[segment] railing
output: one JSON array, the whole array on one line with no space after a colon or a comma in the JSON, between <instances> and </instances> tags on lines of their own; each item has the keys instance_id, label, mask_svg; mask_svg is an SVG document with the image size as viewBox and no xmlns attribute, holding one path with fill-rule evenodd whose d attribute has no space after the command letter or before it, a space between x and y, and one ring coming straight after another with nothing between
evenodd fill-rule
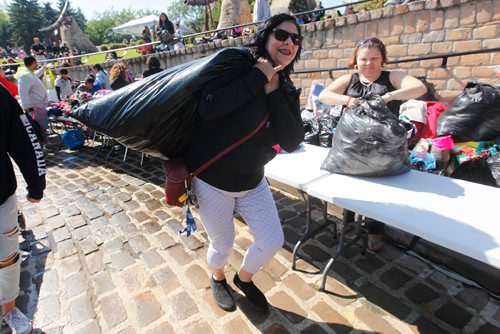
<instances>
[{"instance_id":1,"label":"railing","mask_svg":"<svg viewBox=\"0 0 500 334\"><path fill-rule=\"evenodd\" d=\"M411 62L438 59L442 59L441 68L446 68L448 59L450 57L454 57L468 55L486 53L500 52L500 47L496 48L484 49L479 50L450 53L441 54L437 55L425 56L389 61L388 60L387 64L395 64ZM321 69L301 70L293 71L292 74L303 74L325 72L329 72L329 76L332 80L334 79L333 74L334 71L351 70L353 69L349 67L336 67L338 68ZM500 67L500 65L495 65Z\"/></svg>"},{"instance_id":2,"label":"railing","mask_svg":"<svg viewBox=\"0 0 500 334\"><path fill-rule=\"evenodd\" d=\"M151 45L152 46L162 43L159 40L154 42L146 43L133 46L129 46L115 49L111 50L94 52L81 55L43 60L39 61L39 63L48 63L61 62L65 60L80 58L87 58L87 62L89 57L94 55L105 54L114 51L126 51L122 56L129 50L132 50ZM197 36L201 36L222 31L235 29L240 27L244 27L257 25L266 21L264 20L248 23L242 24L216 29L206 31L182 36L183 39L196 37ZM290 14L293 16L296 16L330 10L363 3L368 2L373 0L361 0L351 3L338 5L330 7L303 12ZM0 64L0 67L4 67L17 64Z\"/></svg>"}]
</instances>

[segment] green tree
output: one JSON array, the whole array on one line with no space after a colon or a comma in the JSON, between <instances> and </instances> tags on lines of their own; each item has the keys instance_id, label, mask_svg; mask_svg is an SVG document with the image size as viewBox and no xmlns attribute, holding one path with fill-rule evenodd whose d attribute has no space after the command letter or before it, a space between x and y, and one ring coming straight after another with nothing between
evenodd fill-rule
<instances>
[{"instance_id":1,"label":"green tree","mask_svg":"<svg viewBox=\"0 0 500 334\"><path fill-rule=\"evenodd\" d=\"M4 47L8 45L10 45L10 39L11 27L9 18L8 14L4 11L0 9L0 46Z\"/></svg>"},{"instance_id":2,"label":"green tree","mask_svg":"<svg viewBox=\"0 0 500 334\"><path fill-rule=\"evenodd\" d=\"M38 29L42 26L43 20L41 13L41 9L36 0L12 0L8 7L8 13L10 18L12 30L11 41L22 47L27 51L28 51L33 41L33 37L38 35Z\"/></svg>"},{"instance_id":3,"label":"green tree","mask_svg":"<svg viewBox=\"0 0 500 334\"><path fill-rule=\"evenodd\" d=\"M111 43L121 42L125 36L120 34L116 34L112 32L112 28L137 18L151 14L160 15L157 12L148 10L149 11L134 11L129 9L125 9L120 11L108 10L99 15L98 17L87 22L85 32L91 41L96 45Z\"/></svg>"},{"instance_id":4,"label":"green tree","mask_svg":"<svg viewBox=\"0 0 500 334\"><path fill-rule=\"evenodd\" d=\"M203 6L191 6L184 4L184 0L175 0L167 9L167 14L170 20L175 23L179 23L192 29L198 32L204 31L204 16L205 10Z\"/></svg>"},{"instance_id":5,"label":"green tree","mask_svg":"<svg viewBox=\"0 0 500 334\"><path fill-rule=\"evenodd\" d=\"M48 26L55 22L59 15L51 6L51 2L44 2L46 3L42 3L41 13L43 18L43 26Z\"/></svg>"},{"instance_id":6,"label":"green tree","mask_svg":"<svg viewBox=\"0 0 500 334\"><path fill-rule=\"evenodd\" d=\"M67 15L73 17L77 23L79 27L83 30L85 30L87 20L82 11L78 6L76 9L71 6L71 2L68 3ZM58 16L62 11L64 7L66 0L57 0Z\"/></svg>"}]
</instances>

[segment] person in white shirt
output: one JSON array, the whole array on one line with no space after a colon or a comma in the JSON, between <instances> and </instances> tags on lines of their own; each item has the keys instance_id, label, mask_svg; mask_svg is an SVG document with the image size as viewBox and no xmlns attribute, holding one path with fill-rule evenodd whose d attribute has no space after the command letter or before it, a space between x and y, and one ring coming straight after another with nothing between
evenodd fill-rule
<instances>
[{"instance_id":1,"label":"person in white shirt","mask_svg":"<svg viewBox=\"0 0 500 334\"><path fill-rule=\"evenodd\" d=\"M55 83L55 88L57 95L59 101L63 100L67 98L73 94L73 92L71 80L68 76L68 70L66 69L61 69L60 71L60 75L56 78Z\"/></svg>"},{"instance_id":2,"label":"person in white shirt","mask_svg":"<svg viewBox=\"0 0 500 334\"><path fill-rule=\"evenodd\" d=\"M23 71L19 70L17 76L20 99L23 110L27 113L31 113L32 117L40 126L45 131L48 127L48 121L46 108L48 105L48 94L45 86L39 78L44 72L46 65L44 64L39 70L35 72L38 66L36 59L32 56L24 57L24 63L26 67Z\"/></svg>"}]
</instances>

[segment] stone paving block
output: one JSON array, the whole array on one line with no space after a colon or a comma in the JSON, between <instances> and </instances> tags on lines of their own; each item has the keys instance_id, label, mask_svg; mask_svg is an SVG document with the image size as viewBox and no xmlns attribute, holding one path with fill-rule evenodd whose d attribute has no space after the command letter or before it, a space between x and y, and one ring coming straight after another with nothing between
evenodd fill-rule
<instances>
[{"instance_id":1,"label":"stone paving block","mask_svg":"<svg viewBox=\"0 0 500 334\"><path fill-rule=\"evenodd\" d=\"M164 206L163 205L161 201L157 199L149 199L144 202L143 202L147 209L152 212Z\"/></svg>"},{"instance_id":2,"label":"stone paving block","mask_svg":"<svg viewBox=\"0 0 500 334\"><path fill-rule=\"evenodd\" d=\"M54 230L63 226L65 226L66 223L64 219L61 215L58 215L51 217L46 220L47 224L46 226L47 230Z\"/></svg>"},{"instance_id":3,"label":"stone paving block","mask_svg":"<svg viewBox=\"0 0 500 334\"><path fill-rule=\"evenodd\" d=\"M134 312L137 319L136 325L140 328L145 327L156 320L162 316L164 312L162 309L160 304L155 296L152 292L144 292L132 298L133 309L131 310Z\"/></svg>"},{"instance_id":4,"label":"stone paving block","mask_svg":"<svg viewBox=\"0 0 500 334\"><path fill-rule=\"evenodd\" d=\"M209 313L208 314L217 319L221 319L226 316L231 314L232 313L223 310L217 305L213 297L211 289L210 289L203 294L200 303L201 304L205 305L203 306L208 306Z\"/></svg>"},{"instance_id":5,"label":"stone paving block","mask_svg":"<svg viewBox=\"0 0 500 334\"><path fill-rule=\"evenodd\" d=\"M135 266L124 269L120 276L126 289L131 292L139 290L144 287L147 282L147 278L142 265L135 265Z\"/></svg>"},{"instance_id":6,"label":"stone paving block","mask_svg":"<svg viewBox=\"0 0 500 334\"><path fill-rule=\"evenodd\" d=\"M123 250L122 252L116 253L110 255L111 261L110 265L114 270L119 271L135 263L135 260L130 253L130 252Z\"/></svg>"},{"instance_id":7,"label":"stone paving block","mask_svg":"<svg viewBox=\"0 0 500 334\"><path fill-rule=\"evenodd\" d=\"M288 270L288 268L279 262L276 258L272 258L263 268L263 270L269 273L271 277L272 277L276 280L281 280L282 275L286 273Z\"/></svg>"},{"instance_id":8,"label":"stone paving block","mask_svg":"<svg viewBox=\"0 0 500 334\"><path fill-rule=\"evenodd\" d=\"M168 234L169 233L163 232L155 236L156 239L161 249L167 249L173 246L178 242Z\"/></svg>"},{"instance_id":9,"label":"stone paving block","mask_svg":"<svg viewBox=\"0 0 500 334\"><path fill-rule=\"evenodd\" d=\"M61 212L64 216L69 217L75 216L80 214L82 212L73 204L68 205L63 207Z\"/></svg>"},{"instance_id":10,"label":"stone paving block","mask_svg":"<svg viewBox=\"0 0 500 334\"><path fill-rule=\"evenodd\" d=\"M246 250L250 247L253 242L254 241L244 236L242 236L237 238L236 238L235 242L242 250L246 252Z\"/></svg>"},{"instance_id":11,"label":"stone paving block","mask_svg":"<svg viewBox=\"0 0 500 334\"><path fill-rule=\"evenodd\" d=\"M176 334L172 327L168 322L165 322L161 324L154 327L154 328L147 331L146 334Z\"/></svg>"},{"instance_id":12,"label":"stone paving block","mask_svg":"<svg viewBox=\"0 0 500 334\"><path fill-rule=\"evenodd\" d=\"M82 213L87 219L92 220L100 217L104 215L104 211L99 207L93 203L90 203L79 207L81 208Z\"/></svg>"},{"instance_id":13,"label":"stone paving block","mask_svg":"<svg viewBox=\"0 0 500 334\"><path fill-rule=\"evenodd\" d=\"M370 303L374 304L383 309L389 313L400 319L404 319L411 312L411 308L390 294L378 287L370 283L363 284L358 290Z\"/></svg>"},{"instance_id":14,"label":"stone paving block","mask_svg":"<svg viewBox=\"0 0 500 334\"><path fill-rule=\"evenodd\" d=\"M169 267L164 267L152 274L152 276L157 285L167 294L180 286L179 279L178 281L177 275L175 275Z\"/></svg>"},{"instance_id":15,"label":"stone paving block","mask_svg":"<svg viewBox=\"0 0 500 334\"><path fill-rule=\"evenodd\" d=\"M181 241L182 245L183 245L188 249L192 251L194 251L203 247L205 245L198 239L197 235L192 235L189 237L183 237L185 236L179 237Z\"/></svg>"},{"instance_id":16,"label":"stone paving block","mask_svg":"<svg viewBox=\"0 0 500 334\"><path fill-rule=\"evenodd\" d=\"M141 225L141 229L146 233L149 234L153 234L160 231L161 230L161 226L156 222L152 221L148 222L147 222Z\"/></svg>"},{"instance_id":17,"label":"stone paving block","mask_svg":"<svg viewBox=\"0 0 500 334\"><path fill-rule=\"evenodd\" d=\"M65 226L62 227L54 230L52 232L54 239L55 242L58 243L64 240L67 240L71 238L71 235L67 227Z\"/></svg>"},{"instance_id":18,"label":"stone paving block","mask_svg":"<svg viewBox=\"0 0 500 334\"><path fill-rule=\"evenodd\" d=\"M302 246L300 251L298 252L303 252L300 254L306 253L306 255L315 261L321 262L321 263L325 262L329 260L331 256L331 254L330 254L321 248L309 242Z\"/></svg>"},{"instance_id":19,"label":"stone paving block","mask_svg":"<svg viewBox=\"0 0 500 334\"><path fill-rule=\"evenodd\" d=\"M422 333L445 334L448 332L446 331L430 321L426 318L422 316L421 316L412 322L411 330L412 329L415 334Z\"/></svg>"},{"instance_id":20,"label":"stone paving block","mask_svg":"<svg viewBox=\"0 0 500 334\"><path fill-rule=\"evenodd\" d=\"M348 333L352 328L352 326L347 319L337 312L333 308L323 301L320 301L311 308L319 317L322 321L326 325L332 330L336 333Z\"/></svg>"},{"instance_id":21,"label":"stone paving block","mask_svg":"<svg viewBox=\"0 0 500 334\"><path fill-rule=\"evenodd\" d=\"M91 276L91 280L92 284L95 294L100 295L108 292L114 290L115 286L109 273L110 272L104 271L100 271Z\"/></svg>"},{"instance_id":22,"label":"stone paving block","mask_svg":"<svg viewBox=\"0 0 500 334\"><path fill-rule=\"evenodd\" d=\"M161 222L165 221L171 218L171 215L167 212L163 210L158 210L154 212L154 216Z\"/></svg>"},{"instance_id":23,"label":"stone paving block","mask_svg":"<svg viewBox=\"0 0 500 334\"><path fill-rule=\"evenodd\" d=\"M122 205L123 209L128 212L131 212L138 209L140 206L140 204L134 200L129 200L131 201L124 202Z\"/></svg>"},{"instance_id":24,"label":"stone paving block","mask_svg":"<svg viewBox=\"0 0 500 334\"><path fill-rule=\"evenodd\" d=\"M117 236L117 231L113 226L109 225L108 225L101 228L92 234L93 237L95 241L99 246L108 241L111 240Z\"/></svg>"},{"instance_id":25,"label":"stone paving block","mask_svg":"<svg viewBox=\"0 0 500 334\"><path fill-rule=\"evenodd\" d=\"M56 269L50 269L33 275L33 281L39 288L40 296L45 296L53 294L58 294L60 290L59 281L59 277L58 273Z\"/></svg>"},{"instance_id":26,"label":"stone paving block","mask_svg":"<svg viewBox=\"0 0 500 334\"><path fill-rule=\"evenodd\" d=\"M390 288L394 290L400 289L402 287L413 278L411 276L399 269L395 267L391 267L380 275L380 281L386 285Z\"/></svg>"},{"instance_id":27,"label":"stone paving block","mask_svg":"<svg viewBox=\"0 0 500 334\"><path fill-rule=\"evenodd\" d=\"M44 216L47 218L50 218L59 215L59 213L60 213L58 209L52 206L51 207L47 207L43 209Z\"/></svg>"},{"instance_id":28,"label":"stone paving block","mask_svg":"<svg viewBox=\"0 0 500 334\"><path fill-rule=\"evenodd\" d=\"M77 297L69 304L70 320L73 325L79 324L96 317L96 315L94 311L94 307L89 295L84 294L78 297Z\"/></svg>"},{"instance_id":29,"label":"stone paving block","mask_svg":"<svg viewBox=\"0 0 500 334\"><path fill-rule=\"evenodd\" d=\"M124 249L124 243L121 237L116 237L116 236L112 239L107 240L103 243L102 248L106 253L113 254L120 251Z\"/></svg>"},{"instance_id":30,"label":"stone paving block","mask_svg":"<svg viewBox=\"0 0 500 334\"><path fill-rule=\"evenodd\" d=\"M435 316L452 327L459 329L461 329L471 320L472 316L469 312L461 307L455 303L448 301L439 309L435 312Z\"/></svg>"},{"instance_id":31,"label":"stone paving block","mask_svg":"<svg viewBox=\"0 0 500 334\"><path fill-rule=\"evenodd\" d=\"M158 252L154 249L150 249L146 251L141 253L140 257L146 267L151 270L163 264L164 260L162 256L158 254Z\"/></svg>"},{"instance_id":32,"label":"stone paving block","mask_svg":"<svg viewBox=\"0 0 500 334\"><path fill-rule=\"evenodd\" d=\"M131 219L126 212L119 212L113 215L110 221L111 223L119 225L131 223Z\"/></svg>"},{"instance_id":33,"label":"stone paving block","mask_svg":"<svg viewBox=\"0 0 500 334\"><path fill-rule=\"evenodd\" d=\"M321 270L316 266L308 261L301 258L297 258L296 263L296 270L299 271L311 274L317 274L321 272ZM291 265L291 260L290 262L290 267Z\"/></svg>"},{"instance_id":34,"label":"stone paving block","mask_svg":"<svg viewBox=\"0 0 500 334\"><path fill-rule=\"evenodd\" d=\"M301 239L301 237L295 230L295 229L288 227L284 227L283 229L285 241L286 243L290 243L292 247Z\"/></svg>"},{"instance_id":35,"label":"stone paving block","mask_svg":"<svg viewBox=\"0 0 500 334\"><path fill-rule=\"evenodd\" d=\"M429 276L427 278L431 284L435 286L439 289L447 291L448 293L452 295L456 295L457 293L463 289L463 287L462 283L447 276L442 273L438 272L434 272Z\"/></svg>"},{"instance_id":36,"label":"stone paving block","mask_svg":"<svg viewBox=\"0 0 500 334\"><path fill-rule=\"evenodd\" d=\"M88 289L87 279L84 274L80 272L67 277L64 281L66 294L67 297L70 298L74 297L84 292Z\"/></svg>"},{"instance_id":37,"label":"stone paving block","mask_svg":"<svg viewBox=\"0 0 500 334\"><path fill-rule=\"evenodd\" d=\"M307 327L301 331L300 330L300 334L328 334L328 332L319 325L315 323Z\"/></svg>"},{"instance_id":38,"label":"stone paving block","mask_svg":"<svg viewBox=\"0 0 500 334\"><path fill-rule=\"evenodd\" d=\"M300 228L299 234L302 235L305 230L307 223L306 217L304 215L300 215L293 218L284 223L283 226L286 227Z\"/></svg>"},{"instance_id":39,"label":"stone paving block","mask_svg":"<svg viewBox=\"0 0 500 334\"><path fill-rule=\"evenodd\" d=\"M90 235L91 233L90 227L88 226L83 226L71 232L72 236L75 240L80 241L83 239L84 239Z\"/></svg>"},{"instance_id":40,"label":"stone paving block","mask_svg":"<svg viewBox=\"0 0 500 334\"><path fill-rule=\"evenodd\" d=\"M123 305L122 300L117 293L113 293L113 294L103 297L100 302L101 306L101 310L103 317L107 324L108 328L113 328L127 319L127 313Z\"/></svg>"},{"instance_id":41,"label":"stone paving block","mask_svg":"<svg viewBox=\"0 0 500 334\"><path fill-rule=\"evenodd\" d=\"M64 258L72 255L77 253L77 247L76 249L73 239L68 239L70 240L65 240L60 242L57 244L56 255L60 258Z\"/></svg>"},{"instance_id":42,"label":"stone paving block","mask_svg":"<svg viewBox=\"0 0 500 334\"><path fill-rule=\"evenodd\" d=\"M269 297L269 301L273 308L279 312L285 317L293 324L297 324L303 321L308 316L307 312L292 299L288 294L283 291L278 291L273 295Z\"/></svg>"},{"instance_id":43,"label":"stone paving block","mask_svg":"<svg viewBox=\"0 0 500 334\"><path fill-rule=\"evenodd\" d=\"M147 212L140 210L141 211L136 211L131 214L131 217L136 221L139 223L141 223L145 222L149 219L149 215Z\"/></svg>"},{"instance_id":44,"label":"stone paving block","mask_svg":"<svg viewBox=\"0 0 500 334\"><path fill-rule=\"evenodd\" d=\"M77 229L83 226L87 225L87 223L84 218L81 214L77 214L79 215L75 215L68 218L67 221L69 225L70 226L74 229Z\"/></svg>"},{"instance_id":45,"label":"stone paving block","mask_svg":"<svg viewBox=\"0 0 500 334\"><path fill-rule=\"evenodd\" d=\"M60 268L64 279L69 276L79 272L82 270L82 266L79 257L75 253L75 255L68 257L64 258L61 263Z\"/></svg>"},{"instance_id":46,"label":"stone paving block","mask_svg":"<svg viewBox=\"0 0 500 334\"><path fill-rule=\"evenodd\" d=\"M240 318L235 318L231 320L224 324L223 329L224 333L228 334L232 334L236 333L241 334L251 334L252 332L246 323Z\"/></svg>"},{"instance_id":47,"label":"stone paving block","mask_svg":"<svg viewBox=\"0 0 500 334\"><path fill-rule=\"evenodd\" d=\"M264 293L268 292L270 290L275 287L278 283L266 272L261 270L262 271L259 271L254 275L252 279L255 285Z\"/></svg>"},{"instance_id":48,"label":"stone paving block","mask_svg":"<svg viewBox=\"0 0 500 334\"><path fill-rule=\"evenodd\" d=\"M267 334L289 334L291 333L287 328L282 325L278 323L273 323L275 324L272 324L262 333Z\"/></svg>"},{"instance_id":49,"label":"stone paving block","mask_svg":"<svg viewBox=\"0 0 500 334\"><path fill-rule=\"evenodd\" d=\"M181 245L177 245L170 248L166 249L166 254L174 261L179 265L181 266L185 265L189 263L193 260L191 256L185 251L185 247Z\"/></svg>"},{"instance_id":50,"label":"stone paving block","mask_svg":"<svg viewBox=\"0 0 500 334\"><path fill-rule=\"evenodd\" d=\"M488 323L487 323L479 327L475 332L475 334L500 334L500 328Z\"/></svg>"},{"instance_id":51,"label":"stone paving block","mask_svg":"<svg viewBox=\"0 0 500 334\"><path fill-rule=\"evenodd\" d=\"M349 266L342 262L337 260L332 266L330 270L334 272L339 275L346 282L350 285L352 284L361 277L361 274L352 267Z\"/></svg>"},{"instance_id":52,"label":"stone paving block","mask_svg":"<svg viewBox=\"0 0 500 334\"><path fill-rule=\"evenodd\" d=\"M372 331L376 333L393 334L400 334L395 328L391 326L389 322L388 322L379 315L373 312L373 308L369 307L365 305L354 310L357 320L361 321L367 325Z\"/></svg>"},{"instance_id":53,"label":"stone paving block","mask_svg":"<svg viewBox=\"0 0 500 334\"><path fill-rule=\"evenodd\" d=\"M489 296L487 292L478 288L472 287L464 287L464 289L457 294L457 299L461 301L468 306L473 308L479 312L487 305Z\"/></svg>"},{"instance_id":54,"label":"stone paving block","mask_svg":"<svg viewBox=\"0 0 500 334\"><path fill-rule=\"evenodd\" d=\"M429 266L424 262L412 256L411 256L404 254L398 258L394 261L394 263L398 264L412 272L417 273L415 274L420 274L429 270Z\"/></svg>"},{"instance_id":55,"label":"stone paving block","mask_svg":"<svg viewBox=\"0 0 500 334\"><path fill-rule=\"evenodd\" d=\"M199 320L201 321L192 322L188 323L184 328L185 333L202 334L212 334L214 333L209 324L204 320Z\"/></svg>"},{"instance_id":56,"label":"stone paving block","mask_svg":"<svg viewBox=\"0 0 500 334\"><path fill-rule=\"evenodd\" d=\"M37 304L36 312L34 318L34 326L42 328L49 325L58 319L61 315L61 307L58 295L52 295L40 299Z\"/></svg>"},{"instance_id":57,"label":"stone paving block","mask_svg":"<svg viewBox=\"0 0 500 334\"><path fill-rule=\"evenodd\" d=\"M104 269L105 264L103 259L104 255L102 251L98 250L98 251L91 253L86 256L85 257L85 262L87 266L88 270L91 275L100 271Z\"/></svg>"},{"instance_id":58,"label":"stone paving block","mask_svg":"<svg viewBox=\"0 0 500 334\"><path fill-rule=\"evenodd\" d=\"M210 277L208 273L202 267L197 264L195 264L190 266L186 269L185 274L188 279L193 285L196 289L208 289L210 286Z\"/></svg>"},{"instance_id":59,"label":"stone paving block","mask_svg":"<svg viewBox=\"0 0 500 334\"><path fill-rule=\"evenodd\" d=\"M134 253L138 254L145 250L146 250L151 247L151 245L147 239L142 235L136 235L128 240L128 244L129 244Z\"/></svg>"},{"instance_id":60,"label":"stone paving block","mask_svg":"<svg viewBox=\"0 0 500 334\"><path fill-rule=\"evenodd\" d=\"M80 241L80 246L84 255L87 255L97 251L99 248L97 244L92 237L88 237Z\"/></svg>"},{"instance_id":61,"label":"stone paving block","mask_svg":"<svg viewBox=\"0 0 500 334\"><path fill-rule=\"evenodd\" d=\"M139 232L135 224L131 223L127 224L122 224L117 227L121 230L121 231L126 237L130 237L134 235Z\"/></svg>"},{"instance_id":62,"label":"stone paving block","mask_svg":"<svg viewBox=\"0 0 500 334\"><path fill-rule=\"evenodd\" d=\"M119 192L115 194L114 197L115 200L121 203L124 203L129 201L133 198L132 197L130 194L122 192Z\"/></svg>"},{"instance_id":63,"label":"stone paving block","mask_svg":"<svg viewBox=\"0 0 500 334\"><path fill-rule=\"evenodd\" d=\"M407 290L405 294L411 301L417 304L426 304L430 303L440 297L440 296L437 292L426 285L421 283L417 283L417 284Z\"/></svg>"},{"instance_id":64,"label":"stone paving block","mask_svg":"<svg viewBox=\"0 0 500 334\"><path fill-rule=\"evenodd\" d=\"M366 272L370 274L372 274L377 270L382 268L385 264L386 263L382 261L378 258L373 256L364 256L355 261L355 264L361 269Z\"/></svg>"},{"instance_id":65,"label":"stone paving block","mask_svg":"<svg viewBox=\"0 0 500 334\"><path fill-rule=\"evenodd\" d=\"M295 273L290 275L283 280L283 284L292 290L300 299L304 300L308 300L318 293L302 279Z\"/></svg>"},{"instance_id":66,"label":"stone paving block","mask_svg":"<svg viewBox=\"0 0 500 334\"><path fill-rule=\"evenodd\" d=\"M92 230L92 231L96 231L96 232L109 225L109 221L104 217L100 217L90 221L89 224Z\"/></svg>"}]
</instances>

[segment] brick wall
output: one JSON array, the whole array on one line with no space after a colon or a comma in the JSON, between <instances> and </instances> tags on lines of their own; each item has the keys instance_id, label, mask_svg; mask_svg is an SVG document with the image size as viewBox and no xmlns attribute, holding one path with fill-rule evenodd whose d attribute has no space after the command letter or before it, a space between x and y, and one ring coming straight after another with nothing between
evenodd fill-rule
<instances>
[{"instance_id":1,"label":"brick wall","mask_svg":"<svg viewBox=\"0 0 500 334\"><path fill-rule=\"evenodd\" d=\"M387 47L389 61L405 58L500 47L500 0L427 0L374 10L366 13L313 23L303 26L304 43L300 61L295 65L295 70L345 67L357 41L366 38L376 36L382 39ZM435 86L443 99L449 99L457 95L469 80L491 83L500 83L500 78L494 78L500 70L500 52L456 57L449 58L446 68L442 68L440 59L390 65L386 68L403 70L414 76L426 76ZM158 54L163 67L171 67L212 53L223 47L244 45L249 41L243 38L239 38L210 43L180 50ZM301 100L304 105L313 80L320 80L326 83L332 82L327 71L322 73L300 74L293 75L294 84L303 89ZM147 57L143 56L127 60L131 71L140 76ZM71 77L83 79L90 69L87 65L69 69ZM334 78L349 72L347 71L333 71ZM109 69L111 63L103 65Z\"/></svg>"}]
</instances>

